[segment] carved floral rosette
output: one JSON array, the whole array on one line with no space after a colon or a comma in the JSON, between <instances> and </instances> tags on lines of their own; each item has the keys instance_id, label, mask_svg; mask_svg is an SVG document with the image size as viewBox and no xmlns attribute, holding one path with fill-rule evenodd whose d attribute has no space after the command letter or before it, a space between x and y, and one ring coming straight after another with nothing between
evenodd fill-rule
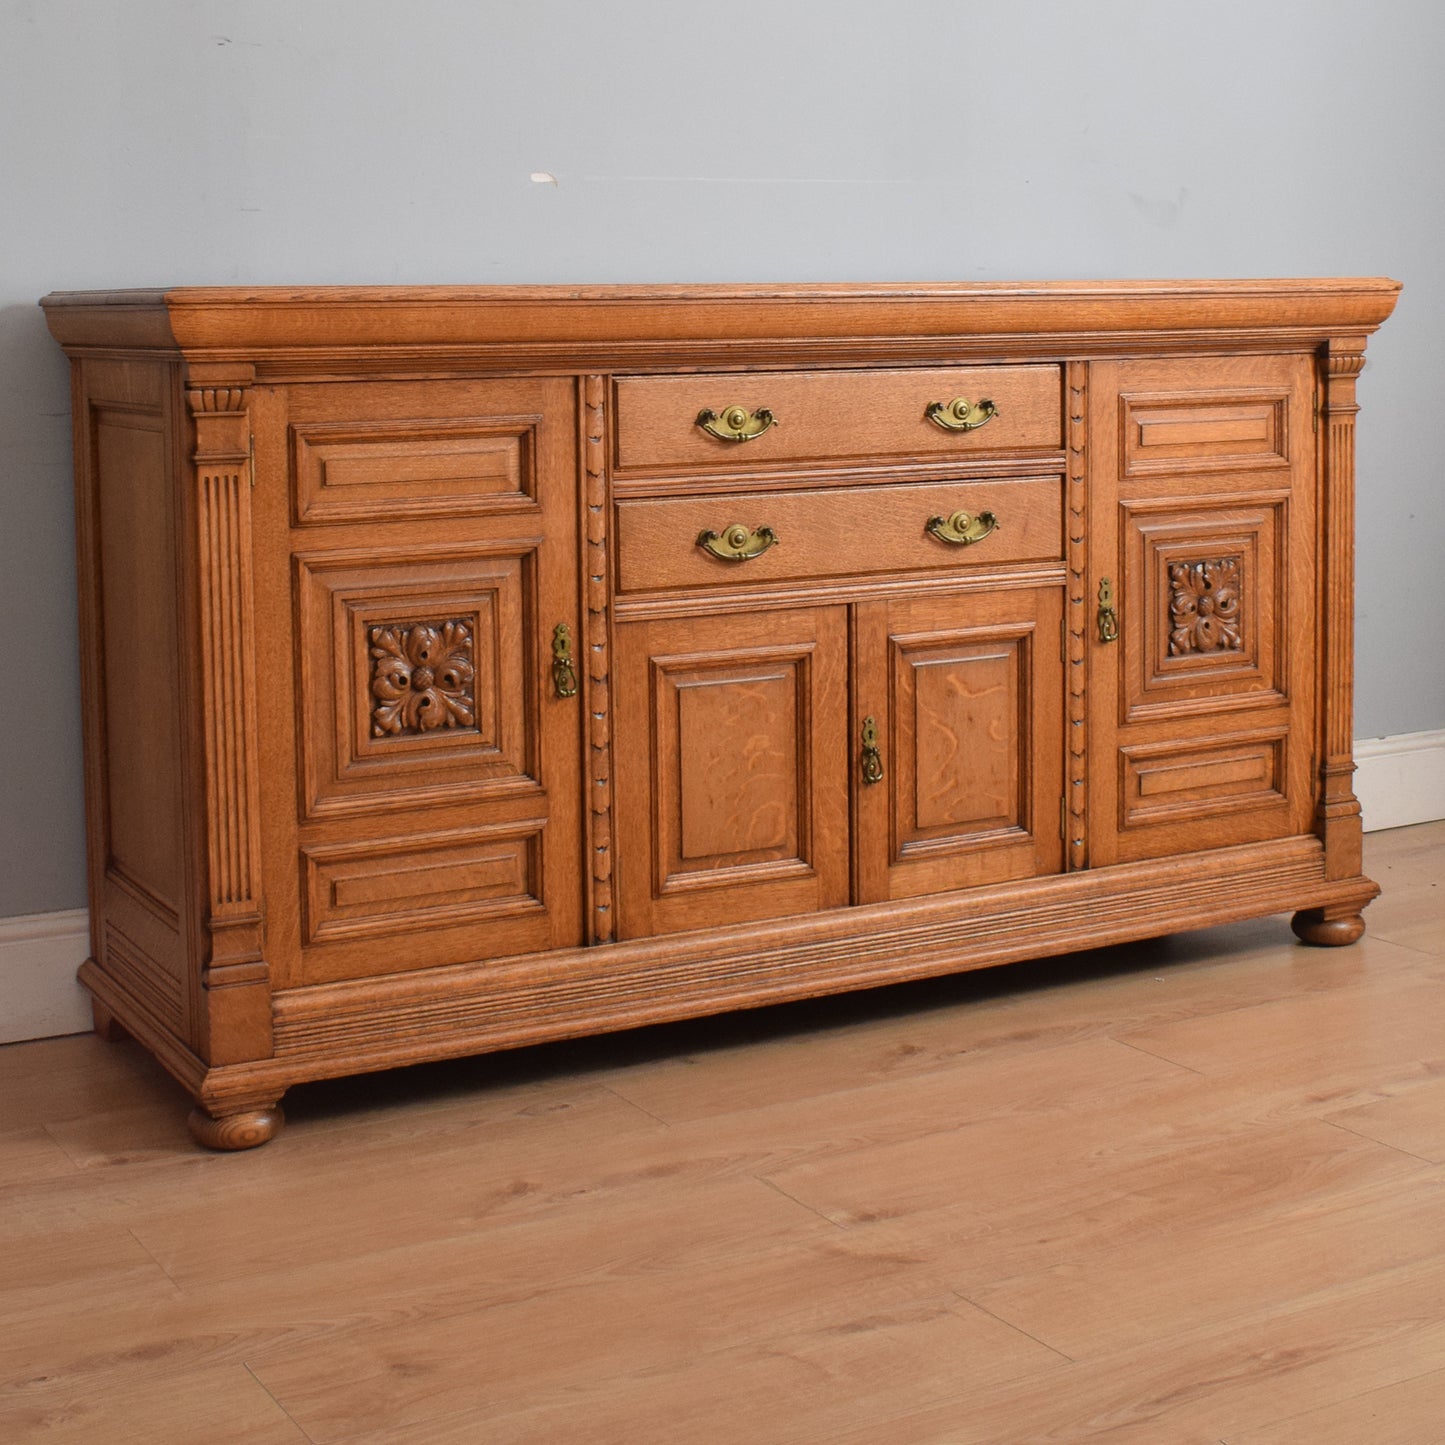
<instances>
[{"instance_id":1,"label":"carved floral rosette","mask_svg":"<svg viewBox=\"0 0 1445 1445\"><path fill-rule=\"evenodd\" d=\"M1201 653L1241 650L1242 646L1240 607L1240 564L1237 558L1172 563L1169 568L1170 656L1175 657Z\"/></svg>"},{"instance_id":2,"label":"carved floral rosette","mask_svg":"<svg viewBox=\"0 0 1445 1445\"><path fill-rule=\"evenodd\" d=\"M471 727L475 722L473 642L471 628L460 620L446 622L372 626L369 636L372 665L371 692L373 698L372 729L375 737L418 734L442 728Z\"/></svg>"}]
</instances>

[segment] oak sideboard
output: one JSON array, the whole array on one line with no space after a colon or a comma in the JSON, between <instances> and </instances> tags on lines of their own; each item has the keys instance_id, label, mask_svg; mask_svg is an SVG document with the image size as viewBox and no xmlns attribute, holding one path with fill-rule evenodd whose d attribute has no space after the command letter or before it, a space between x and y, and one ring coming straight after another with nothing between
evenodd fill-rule
<instances>
[{"instance_id":1,"label":"oak sideboard","mask_svg":"<svg viewBox=\"0 0 1445 1445\"><path fill-rule=\"evenodd\" d=\"M208 288L50 295L47 321L72 360L92 954L81 970L102 1033L134 1035L193 1095L192 1132L212 1148L246 1149L276 1133L283 1091L304 1081L951 972L1290 909L1306 943L1350 944L1376 886L1362 874L1360 809L1351 788L1354 399L1367 337L1391 312L1399 286L1384 278L1039 284L566 287Z\"/></svg>"}]
</instances>

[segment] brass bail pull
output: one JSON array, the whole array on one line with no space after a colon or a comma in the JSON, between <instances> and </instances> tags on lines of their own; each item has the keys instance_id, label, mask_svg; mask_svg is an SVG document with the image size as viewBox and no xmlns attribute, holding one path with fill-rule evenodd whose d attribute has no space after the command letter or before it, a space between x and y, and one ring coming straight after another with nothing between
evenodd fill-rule
<instances>
[{"instance_id":1,"label":"brass bail pull","mask_svg":"<svg viewBox=\"0 0 1445 1445\"><path fill-rule=\"evenodd\" d=\"M710 435L722 441L741 443L755 439L779 423L773 412L765 407L751 412L738 404L723 409L720 413L706 408L698 414L695 424Z\"/></svg>"},{"instance_id":2,"label":"brass bail pull","mask_svg":"<svg viewBox=\"0 0 1445 1445\"><path fill-rule=\"evenodd\" d=\"M981 427L998 415L998 410L993 400L983 399L973 404L965 397L958 397L947 403L935 401L926 407L925 416L941 428L956 432L968 432Z\"/></svg>"},{"instance_id":3,"label":"brass bail pull","mask_svg":"<svg viewBox=\"0 0 1445 1445\"><path fill-rule=\"evenodd\" d=\"M706 529L697 536L696 545L721 560L732 562L743 562L758 557L770 548L779 544L779 538L770 526L762 526L751 528L736 523L726 526L721 533Z\"/></svg>"},{"instance_id":4,"label":"brass bail pull","mask_svg":"<svg viewBox=\"0 0 1445 1445\"><path fill-rule=\"evenodd\" d=\"M555 695L559 698L570 698L577 694L577 681L572 656L571 634L568 624L564 622L555 626L552 642L552 673Z\"/></svg>"},{"instance_id":5,"label":"brass bail pull","mask_svg":"<svg viewBox=\"0 0 1445 1445\"><path fill-rule=\"evenodd\" d=\"M983 511L975 515L960 509L947 517L937 516L929 518L924 527L932 535L949 545L966 546L982 541L999 527L998 519L992 511Z\"/></svg>"},{"instance_id":6,"label":"brass bail pull","mask_svg":"<svg viewBox=\"0 0 1445 1445\"><path fill-rule=\"evenodd\" d=\"M1118 614L1115 608L1112 581L1106 577L1101 579L1098 591L1098 604L1097 621L1100 643L1110 643L1116 641L1119 636Z\"/></svg>"},{"instance_id":7,"label":"brass bail pull","mask_svg":"<svg viewBox=\"0 0 1445 1445\"><path fill-rule=\"evenodd\" d=\"M883 779L884 771L878 740L878 732L876 722L871 715L863 720L862 731L861 771L863 782L870 785L878 783Z\"/></svg>"}]
</instances>

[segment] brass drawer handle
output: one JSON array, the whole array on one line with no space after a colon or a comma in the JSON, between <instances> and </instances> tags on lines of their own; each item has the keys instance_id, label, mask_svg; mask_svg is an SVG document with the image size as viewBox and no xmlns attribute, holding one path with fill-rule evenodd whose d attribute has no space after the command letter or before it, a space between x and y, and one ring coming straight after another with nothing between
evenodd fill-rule
<instances>
[{"instance_id":1,"label":"brass drawer handle","mask_svg":"<svg viewBox=\"0 0 1445 1445\"><path fill-rule=\"evenodd\" d=\"M871 715L863 720L862 730L861 772L864 783L870 785L880 782L885 775L878 740L878 733L875 720Z\"/></svg>"},{"instance_id":2,"label":"brass drawer handle","mask_svg":"<svg viewBox=\"0 0 1445 1445\"><path fill-rule=\"evenodd\" d=\"M992 511L984 511L976 515L960 509L946 517L934 516L925 523L926 531L950 545L967 546L981 541L999 528L998 519Z\"/></svg>"},{"instance_id":3,"label":"brass drawer handle","mask_svg":"<svg viewBox=\"0 0 1445 1445\"><path fill-rule=\"evenodd\" d=\"M720 440L741 443L755 439L772 427L780 424L772 412L765 408L750 413L744 407L735 405L725 408L720 414L706 408L697 415L696 424L710 435Z\"/></svg>"},{"instance_id":4,"label":"brass drawer handle","mask_svg":"<svg viewBox=\"0 0 1445 1445\"><path fill-rule=\"evenodd\" d=\"M575 696L577 692L577 681L572 658L572 647L570 629L567 623L558 623L554 630L552 645L552 673L555 695L563 699Z\"/></svg>"},{"instance_id":5,"label":"brass drawer handle","mask_svg":"<svg viewBox=\"0 0 1445 1445\"><path fill-rule=\"evenodd\" d=\"M993 400L984 399L974 404L961 396L948 403L932 402L926 409L925 416L943 429L958 432L966 432L978 429L999 414Z\"/></svg>"},{"instance_id":6,"label":"brass drawer handle","mask_svg":"<svg viewBox=\"0 0 1445 1445\"><path fill-rule=\"evenodd\" d=\"M1115 607L1111 580L1106 577L1101 580L1098 591L1098 604L1097 621L1100 643L1110 643L1116 641L1119 636L1118 616Z\"/></svg>"},{"instance_id":7,"label":"brass drawer handle","mask_svg":"<svg viewBox=\"0 0 1445 1445\"><path fill-rule=\"evenodd\" d=\"M696 544L717 558L727 561L739 562L756 558L773 546L778 545L780 540L770 527L762 526L751 530L740 524L731 524L721 534L706 529L696 538Z\"/></svg>"}]
</instances>

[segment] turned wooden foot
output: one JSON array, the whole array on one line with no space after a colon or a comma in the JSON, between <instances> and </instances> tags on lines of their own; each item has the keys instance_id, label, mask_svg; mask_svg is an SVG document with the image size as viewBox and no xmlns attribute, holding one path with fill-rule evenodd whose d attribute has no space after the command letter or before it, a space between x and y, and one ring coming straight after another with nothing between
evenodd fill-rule
<instances>
[{"instance_id":1,"label":"turned wooden foot","mask_svg":"<svg viewBox=\"0 0 1445 1445\"><path fill-rule=\"evenodd\" d=\"M1291 921L1292 930L1302 942L1315 946L1342 946L1355 943L1365 932L1365 921L1359 912L1331 909L1310 909L1296 912Z\"/></svg>"},{"instance_id":2,"label":"turned wooden foot","mask_svg":"<svg viewBox=\"0 0 1445 1445\"><path fill-rule=\"evenodd\" d=\"M284 1116L279 1104L215 1117L198 1106L192 1109L187 1122L193 1137L205 1147L220 1151L235 1151L253 1148L266 1143L279 1132L284 1122Z\"/></svg>"},{"instance_id":3,"label":"turned wooden foot","mask_svg":"<svg viewBox=\"0 0 1445 1445\"><path fill-rule=\"evenodd\" d=\"M132 1037L129 1033L106 1007L97 1000L92 997L91 1004L94 1031L97 1036L108 1042L119 1042Z\"/></svg>"}]
</instances>

